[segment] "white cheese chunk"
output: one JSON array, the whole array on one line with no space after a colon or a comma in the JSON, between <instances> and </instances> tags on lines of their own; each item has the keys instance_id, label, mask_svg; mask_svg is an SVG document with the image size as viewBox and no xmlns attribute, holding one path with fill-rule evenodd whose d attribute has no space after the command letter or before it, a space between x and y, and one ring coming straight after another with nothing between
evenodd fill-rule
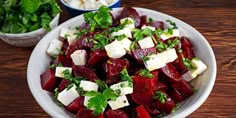
<instances>
[{"instance_id":1,"label":"white cheese chunk","mask_svg":"<svg viewBox=\"0 0 236 118\"><path fill-rule=\"evenodd\" d=\"M134 20L130 17L126 17L128 18L124 18L120 20L120 24L122 24L126 23L125 28L127 28L131 31L135 28L135 24Z\"/></svg>"},{"instance_id":2,"label":"white cheese chunk","mask_svg":"<svg viewBox=\"0 0 236 118\"><path fill-rule=\"evenodd\" d=\"M190 70L193 78L194 78L198 75L203 73L207 68L207 67L201 60L197 59L193 59L192 58L191 63L194 67L195 69Z\"/></svg>"},{"instance_id":3,"label":"white cheese chunk","mask_svg":"<svg viewBox=\"0 0 236 118\"><path fill-rule=\"evenodd\" d=\"M116 41L114 41L111 43L105 46L105 51L106 49L107 55L111 58L119 58L125 55L126 53L126 52L122 45L120 41L114 40Z\"/></svg>"},{"instance_id":4,"label":"white cheese chunk","mask_svg":"<svg viewBox=\"0 0 236 118\"><path fill-rule=\"evenodd\" d=\"M164 67L166 65L165 60L164 61L162 55L158 54L157 55L153 54L154 55L147 56L150 58L146 61L144 61L144 64L146 68L150 71L151 71Z\"/></svg>"},{"instance_id":5,"label":"white cheese chunk","mask_svg":"<svg viewBox=\"0 0 236 118\"><path fill-rule=\"evenodd\" d=\"M69 70L70 73L72 73L72 68L70 67L56 67L55 76L57 77L64 78L64 73L62 73L66 70Z\"/></svg>"},{"instance_id":6,"label":"white cheese chunk","mask_svg":"<svg viewBox=\"0 0 236 118\"><path fill-rule=\"evenodd\" d=\"M90 81L82 80L81 80L80 84L79 88L80 87L85 91L98 91L98 85L95 83Z\"/></svg>"},{"instance_id":7,"label":"white cheese chunk","mask_svg":"<svg viewBox=\"0 0 236 118\"><path fill-rule=\"evenodd\" d=\"M132 42L127 38L125 38L120 41L121 43L121 44L126 51L130 51L130 47Z\"/></svg>"},{"instance_id":8,"label":"white cheese chunk","mask_svg":"<svg viewBox=\"0 0 236 118\"><path fill-rule=\"evenodd\" d=\"M62 28L60 32L60 37L66 38L68 40L69 46L71 44L76 40L77 36L75 33L79 32L75 30L65 29L67 28Z\"/></svg>"},{"instance_id":9,"label":"white cheese chunk","mask_svg":"<svg viewBox=\"0 0 236 118\"><path fill-rule=\"evenodd\" d=\"M84 3L85 10L86 9L94 9L95 7L95 1L97 0L86 0Z\"/></svg>"},{"instance_id":10,"label":"white cheese chunk","mask_svg":"<svg viewBox=\"0 0 236 118\"><path fill-rule=\"evenodd\" d=\"M182 79L188 82L192 80L196 77L195 75L193 76L191 72L192 71L188 71L182 75Z\"/></svg>"},{"instance_id":11,"label":"white cheese chunk","mask_svg":"<svg viewBox=\"0 0 236 118\"><path fill-rule=\"evenodd\" d=\"M117 97L115 101L112 100L108 101L108 103L112 109L113 110L117 110L117 109L125 107L129 105L129 103L126 96L124 95Z\"/></svg>"},{"instance_id":12,"label":"white cheese chunk","mask_svg":"<svg viewBox=\"0 0 236 118\"><path fill-rule=\"evenodd\" d=\"M60 102L66 106L70 104L72 102L78 97L79 97L79 95L76 89L76 85L73 85L69 90L65 89L61 92L59 93L57 98Z\"/></svg>"},{"instance_id":13,"label":"white cheese chunk","mask_svg":"<svg viewBox=\"0 0 236 118\"><path fill-rule=\"evenodd\" d=\"M73 35L75 34L67 36L68 44L71 45L75 40L76 42L77 35Z\"/></svg>"},{"instance_id":14,"label":"white cheese chunk","mask_svg":"<svg viewBox=\"0 0 236 118\"><path fill-rule=\"evenodd\" d=\"M67 1L68 5L69 5L74 8L76 9L79 8L84 8L84 2L81 0L69 0Z\"/></svg>"},{"instance_id":15,"label":"white cheese chunk","mask_svg":"<svg viewBox=\"0 0 236 118\"><path fill-rule=\"evenodd\" d=\"M139 46L143 49L148 48L154 47L155 46L151 37L147 37L143 39L138 41Z\"/></svg>"},{"instance_id":16,"label":"white cheese chunk","mask_svg":"<svg viewBox=\"0 0 236 118\"><path fill-rule=\"evenodd\" d=\"M173 29L173 34L172 35L167 33L163 33L161 36L161 39L166 40L172 37L180 37L180 31L177 29ZM165 30L165 32L166 32L166 31Z\"/></svg>"},{"instance_id":17,"label":"white cheese chunk","mask_svg":"<svg viewBox=\"0 0 236 118\"><path fill-rule=\"evenodd\" d=\"M165 63L169 63L172 62L178 58L178 56L175 49L174 48L170 49L169 49L161 53L164 55L162 55L165 59Z\"/></svg>"},{"instance_id":18,"label":"white cheese chunk","mask_svg":"<svg viewBox=\"0 0 236 118\"><path fill-rule=\"evenodd\" d=\"M140 28L143 30L147 28L151 30L151 31L155 31L157 29L155 27L149 26L147 26L145 25Z\"/></svg>"},{"instance_id":19,"label":"white cheese chunk","mask_svg":"<svg viewBox=\"0 0 236 118\"><path fill-rule=\"evenodd\" d=\"M107 3L110 4L114 2L116 0L106 0Z\"/></svg>"},{"instance_id":20,"label":"white cheese chunk","mask_svg":"<svg viewBox=\"0 0 236 118\"><path fill-rule=\"evenodd\" d=\"M104 0L98 0L96 1L95 2L95 8L98 8L102 6L103 5L108 6L108 3Z\"/></svg>"},{"instance_id":21,"label":"white cheese chunk","mask_svg":"<svg viewBox=\"0 0 236 118\"><path fill-rule=\"evenodd\" d=\"M128 29L130 28L125 28L123 29L122 29L116 32L111 33L111 37L123 35L123 34L127 36L125 37L132 38L132 35L130 30Z\"/></svg>"},{"instance_id":22,"label":"white cheese chunk","mask_svg":"<svg viewBox=\"0 0 236 118\"><path fill-rule=\"evenodd\" d=\"M87 54L86 50L77 50L71 54L71 58L74 64L77 65L85 65L87 61Z\"/></svg>"},{"instance_id":23,"label":"white cheese chunk","mask_svg":"<svg viewBox=\"0 0 236 118\"><path fill-rule=\"evenodd\" d=\"M55 39L51 41L47 50L47 54L50 56L53 56L58 55L63 45L63 42L58 40L59 39Z\"/></svg>"},{"instance_id":24,"label":"white cheese chunk","mask_svg":"<svg viewBox=\"0 0 236 118\"><path fill-rule=\"evenodd\" d=\"M115 91L119 91L119 95L124 95L133 93L133 87L132 83L127 82L129 81L123 81L125 82L120 82L116 84L111 85L110 88L114 90Z\"/></svg>"}]
</instances>

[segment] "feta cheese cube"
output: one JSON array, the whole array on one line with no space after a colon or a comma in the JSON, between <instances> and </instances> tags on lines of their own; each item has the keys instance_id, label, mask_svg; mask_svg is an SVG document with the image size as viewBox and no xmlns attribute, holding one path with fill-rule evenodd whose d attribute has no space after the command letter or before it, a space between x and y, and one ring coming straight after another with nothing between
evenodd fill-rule
<instances>
[{"instance_id":1,"label":"feta cheese cube","mask_svg":"<svg viewBox=\"0 0 236 118\"><path fill-rule=\"evenodd\" d=\"M182 75L182 79L188 82L192 80L196 77L194 73L194 75L192 75L191 71L188 71Z\"/></svg>"},{"instance_id":2,"label":"feta cheese cube","mask_svg":"<svg viewBox=\"0 0 236 118\"><path fill-rule=\"evenodd\" d=\"M164 55L162 55L165 59L165 63L169 63L172 62L178 58L178 56L175 49L174 48L170 49L169 49L161 53Z\"/></svg>"},{"instance_id":3,"label":"feta cheese cube","mask_svg":"<svg viewBox=\"0 0 236 118\"><path fill-rule=\"evenodd\" d=\"M72 73L72 68L70 67L56 67L55 76L57 77L64 78L64 73L62 73L66 70L69 70L70 73Z\"/></svg>"},{"instance_id":4,"label":"feta cheese cube","mask_svg":"<svg viewBox=\"0 0 236 118\"><path fill-rule=\"evenodd\" d=\"M67 36L68 44L71 45L75 40L76 42L77 35L73 35L75 34Z\"/></svg>"},{"instance_id":5,"label":"feta cheese cube","mask_svg":"<svg viewBox=\"0 0 236 118\"><path fill-rule=\"evenodd\" d=\"M125 28L123 29L122 29L116 32L111 33L111 37L122 35L124 34L125 35L127 36L125 37L132 38L132 35L130 30L128 29L130 28Z\"/></svg>"},{"instance_id":6,"label":"feta cheese cube","mask_svg":"<svg viewBox=\"0 0 236 118\"><path fill-rule=\"evenodd\" d=\"M83 1L79 0L68 0L67 2L69 6L70 6L76 9L79 8L84 8L84 4Z\"/></svg>"},{"instance_id":7,"label":"feta cheese cube","mask_svg":"<svg viewBox=\"0 0 236 118\"><path fill-rule=\"evenodd\" d=\"M47 50L47 54L50 56L53 56L58 55L63 45L63 42L56 39L55 39L51 41Z\"/></svg>"},{"instance_id":8,"label":"feta cheese cube","mask_svg":"<svg viewBox=\"0 0 236 118\"><path fill-rule=\"evenodd\" d=\"M97 0L86 0L84 3L85 10L86 9L95 9L95 1Z\"/></svg>"},{"instance_id":9,"label":"feta cheese cube","mask_svg":"<svg viewBox=\"0 0 236 118\"><path fill-rule=\"evenodd\" d=\"M138 41L139 46L143 49L148 48L154 47L155 46L151 37L147 37L143 39Z\"/></svg>"},{"instance_id":10,"label":"feta cheese cube","mask_svg":"<svg viewBox=\"0 0 236 118\"><path fill-rule=\"evenodd\" d=\"M102 6L103 5L108 6L108 3L104 0L98 0L96 1L95 2L95 8L98 8Z\"/></svg>"},{"instance_id":11,"label":"feta cheese cube","mask_svg":"<svg viewBox=\"0 0 236 118\"><path fill-rule=\"evenodd\" d=\"M140 28L143 30L147 28L151 30L151 31L155 31L157 29L155 27L149 26L147 26L145 25Z\"/></svg>"},{"instance_id":12,"label":"feta cheese cube","mask_svg":"<svg viewBox=\"0 0 236 118\"><path fill-rule=\"evenodd\" d=\"M126 51L130 51L130 47L132 42L127 38L125 38L120 41L121 43L121 44Z\"/></svg>"},{"instance_id":13,"label":"feta cheese cube","mask_svg":"<svg viewBox=\"0 0 236 118\"><path fill-rule=\"evenodd\" d=\"M127 28L131 31L135 28L135 24L134 20L130 17L126 17L128 18L124 18L120 20L120 24L124 24L127 20L127 25L126 23L125 28Z\"/></svg>"},{"instance_id":14,"label":"feta cheese cube","mask_svg":"<svg viewBox=\"0 0 236 118\"><path fill-rule=\"evenodd\" d=\"M73 85L69 90L65 89L61 92L59 93L57 98L62 104L66 106L70 104L72 102L78 97L79 97L79 95L76 89L76 85Z\"/></svg>"},{"instance_id":15,"label":"feta cheese cube","mask_svg":"<svg viewBox=\"0 0 236 118\"><path fill-rule=\"evenodd\" d=\"M93 97L91 96L84 96L84 106L88 107L88 101ZM90 109L93 110L95 109Z\"/></svg>"},{"instance_id":16,"label":"feta cheese cube","mask_svg":"<svg viewBox=\"0 0 236 118\"><path fill-rule=\"evenodd\" d=\"M125 55L126 53L126 52L122 45L120 41L114 40L116 41L114 41L111 43L105 46L105 51L106 49L107 55L111 58L119 58Z\"/></svg>"},{"instance_id":17,"label":"feta cheese cube","mask_svg":"<svg viewBox=\"0 0 236 118\"><path fill-rule=\"evenodd\" d=\"M201 60L197 59L193 59L192 58L191 63L195 68L195 69L190 70L193 77L194 78L198 75L203 73L207 68L207 67Z\"/></svg>"},{"instance_id":18,"label":"feta cheese cube","mask_svg":"<svg viewBox=\"0 0 236 118\"><path fill-rule=\"evenodd\" d=\"M79 31L67 29L66 28L62 28L60 32L60 37L66 38L68 40L69 46L71 44L76 40L77 36L77 35L74 34L78 32Z\"/></svg>"},{"instance_id":19,"label":"feta cheese cube","mask_svg":"<svg viewBox=\"0 0 236 118\"><path fill-rule=\"evenodd\" d=\"M116 100L113 101L113 100L108 101L108 103L112 109L113 110L117 110L117 109L125 107L129 105L129 103L126 96L124 95L117 97Z\"/></svg>"},{"instance_id":20,"label":"feta cheese cube","mask_svg":"<svg viewBox=\"0 0 236 118\"><path fill-rule=\"evenodd\" d=\"M177 29L173 29L173 34L172 35L167 33L163 33L161 36L161 39L166 40L172 37L180 37L180 31Z\"/></svg>"},{"instance_id":21,"label":"feta cheese cube","mask_svg":"<svg viewBox=\"0 0 236 118\"><path fill-rule=\"evenodd\" d=\"M86 50L76 50L75 53L74 51L72 55L71 53L71 56L72 60L75 65L85 65L87 61L87 54Z\"/></svg>"},{"instance_id":22,"label":"feta cheese cube","mask_svg":"<svg viewBox=\"0 0 236 118\"><path fill-rule=\"evenodd\" d=\"M133 93L133 88L132 83L127 82L129 81L123 81L125 82L120 82L116 84L111 85L110 88L114 90L115 91L119 91L120 92L119 95L124 95Z\"/></svg>"},{"instance_id":23,"label":"feta cheese cube","mask_svg":"<svg viewBox=\"0 0 236 118\"><path fill-rule=\"evenodd\" d=\"M150 55L149 58L149 60L145 61L144 62L145 67L150 71L151 71L164 67L166 64L164 60L163 59L162 55L158 54L157 55L153 54L155 55Z\"/></svg>"},{"instance_id":24,"label":"feta cheese cube","mask_svg":"<svg viewBox=\"0 0 236 118\"><path fill-rule=\"evenodd\" d=\"M79 88L80 87L85 91L98 91L98 85L95 83L90 81L82 80L81 80L80 84Z\"/></svg>"}]
</instances>

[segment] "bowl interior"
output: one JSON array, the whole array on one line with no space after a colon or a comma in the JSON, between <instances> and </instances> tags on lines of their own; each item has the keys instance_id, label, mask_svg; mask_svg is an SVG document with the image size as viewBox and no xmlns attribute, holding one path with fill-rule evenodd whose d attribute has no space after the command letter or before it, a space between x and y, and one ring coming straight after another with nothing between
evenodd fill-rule
<instances>
[{"instance_id":1,"label":"bowl interior","mask_svg":"<svg viewBox=\"0 0 236 118\"><path fill-rule=\"evenodd\" d=\"M175 18L165 14L156 11L140 8L135 8L139 13L141 15L147 15L155 20L159 20L164 21L168 19L175 22L182 33L182 35L187 36L191 41L193 43L196 54L199 57L207 64L208 68L204 73L192 82L193 86L198 89L198 92L183 102L177 107L177 111L173 114L169 115L165 117L173 117L173 116L182 118L187 116L199 107L206 99L210 93L214 84L216 76L216 63L214 54L209 44L205 38L197 31L189 25ZM58 38L59 32L61 28L72 28L81 25L84 21L83 16L81 15L73 18L62 24L53 30L44 37L38 44L33 51L28 64L27 76L29 87L34 97L41 107L49 114L53 117L71 117L75 115L73 115L57 105L53 100L51 94L43 90L42 91L40 80L40 74L44 72L47 68L49 66L50 58L46 53L46 50L51 40ZM117 8L112 11L113 14L117 14L122 8Z\"/></svg>"}]
</instances>

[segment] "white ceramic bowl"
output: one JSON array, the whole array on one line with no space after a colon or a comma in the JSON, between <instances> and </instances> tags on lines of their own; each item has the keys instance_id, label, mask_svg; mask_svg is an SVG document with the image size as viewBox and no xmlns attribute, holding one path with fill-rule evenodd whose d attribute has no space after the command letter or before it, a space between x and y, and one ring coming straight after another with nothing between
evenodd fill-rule
<instances>
[{"instance_id":1,"label":"white ceramic bowl","mask_svg":"<svg viewBox=\"0 0 236 118\"><path fill-rule=\"evenodd\" d=\"M35 46L39 41L48 31L44 30L46 29L41 28L39 29L31 32L15 34L5 33L1 33L0 31L0 39L1 39L5 42L11 45L19 47L28 47ZM51 29L54 29L57 25L58 27L59 17L59 13L58 15L54 17L52 21L51 20L50 25Z\"/></svg>"},{"instance_id":2,"label":"white ceramic bowl","mask_svg":"<svg viewBox=\"0 0 236 118\"><path fill-rule=\"evenodd\" d=\"M182 33L182 35L187 36L191 41L193 43L196 54L199 57L207 64L208 68L203 74L193 81L193 86L198 89L198 92L183 102L179 105L176 112L165 117L170 118L172 117L177 118L183 118L187 116L197 109L206 100L210 93L213 87L215 81L216 75L216 62L215 57L213 51L211 47L205 38L195 29L189 25L175 18L165 14L155 11L142 8L134 8L142 15L147 15L155 20L159 20L164 21L168 19L175 22ZM78 16L74 18L67 21L56 28L46 35L38 44L35 48L31 56L28 64L27 75L29 87L34 97L41 107L51 116L56 118L60 118L73 117L73 115L65 110L65 109L60 107L56 104L54 102L52 98L51 94L45 91L41 88L40 79L40 74L46 70L49 65L50 58L46 55L46 50L51 40L58 38L59 32L61 28L77 27L75 25L81 25L84 21L82 16ZM118 8L113 10L112 14L117 14L122 8Z\"/></svg>"}]
</instances>

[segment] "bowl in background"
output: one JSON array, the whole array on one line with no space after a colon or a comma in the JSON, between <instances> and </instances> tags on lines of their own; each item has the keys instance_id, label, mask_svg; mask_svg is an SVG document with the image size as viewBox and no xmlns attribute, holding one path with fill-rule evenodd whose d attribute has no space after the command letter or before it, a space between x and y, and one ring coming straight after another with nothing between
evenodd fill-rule
<instances>
[{"instance_id":1,"label":"bowl in background","mask_svg":"<svg viewBox=\"0 0 236 118\"><path fill-rule=\"evenodd\" d=\"M155 20L159 20L164 21L168 19L176 23L179 29L184 36L188 37L194 46L194 50L196 55L209 67L204 73L190 83L199 91L179 104L175 113L172 113L164 118L183 118L187 116L193 112L200 107L209 95L212 89L215 82L216 76L216 60L213 51L211 47L205 38L195 29L189 25L178 19L160 12L142 8L135 8L140 15L147 15ZM52 93L50 93L42 89L40 79L40 74L44 72L49 66L50 58L46 53L47 48L51 40L58 38L59 36L60 29L65 28L74 28L80 25L84 22L83 16L81 15L68 20L50 32L46 35L44 37L37 45L32 53L28 64L27 73L27 79L30 90L36 100L41 107L50 115L57 118L63 118L74 117L76 116L68 112L62 107L58 106L54 101L52 97ZM113 15L117 15L122 8L116 8L112 10Z\"/></svg>"},{"instance_id":2,"label":"bowl in background","mask_svg":"<svg viewBox=\"0 0 236 118\"><path fill-rule=\"evenodd\" d=\"M93 11L98 9L86 9L74 8L69 5L64 1L66 0L60 0L60 1L64 7L68 12L70 15L74 17L75 16L88 12ZM121 0L116 0L107 7L111 8L115 8L120 7L121 3Z\"/></svg>"},{"instance_id":3,"label":"bowl in background","mask_svg":"<svg viewBox=\"0 0 236 118\"><path fill-rule=\"evenodd\" d=\"M0 39L1 39L5 42L11 45L19 47L28 47L35 46L39 41L48 31L42 28L38 29L34 31L25 33L14 34L6 33L1 33L0 31ZM51 30L53 30L57 25L58 27L59 19L60 14L56 15L50 23Z\"/></svg>"}]
</instances>

